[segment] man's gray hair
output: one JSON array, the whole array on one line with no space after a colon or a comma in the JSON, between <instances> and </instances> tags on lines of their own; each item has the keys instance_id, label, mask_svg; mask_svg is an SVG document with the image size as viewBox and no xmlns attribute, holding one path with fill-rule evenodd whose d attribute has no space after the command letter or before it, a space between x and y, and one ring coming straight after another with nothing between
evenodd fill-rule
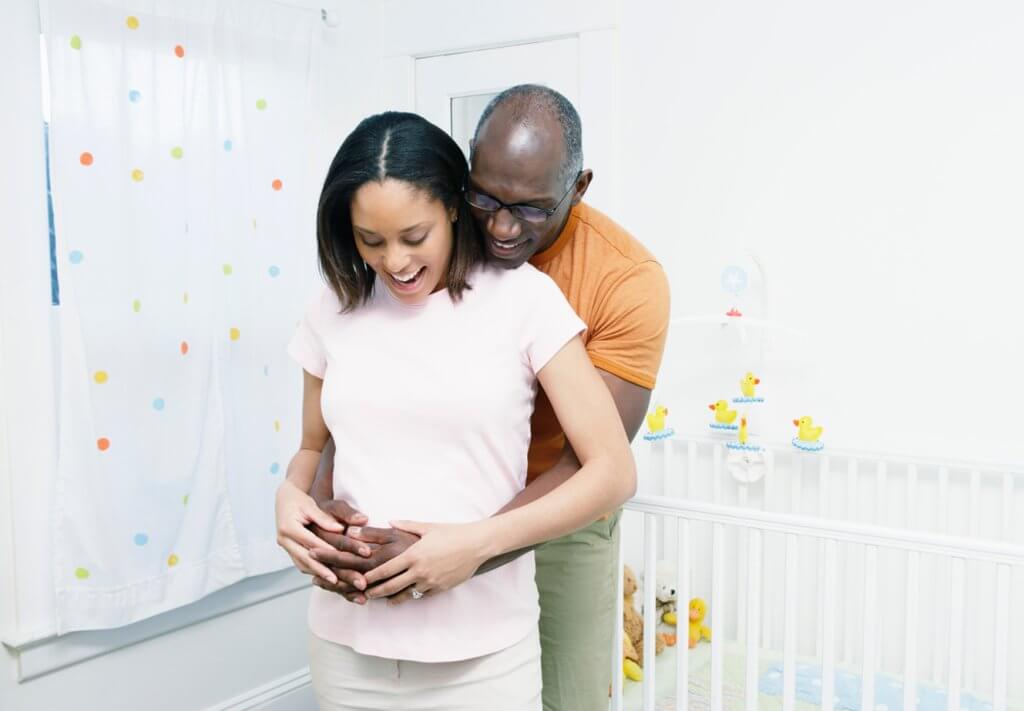
<instances>
[{"instance_id":1,"label":"man's gray hair","mask_svg":"<svg viewBox=\"0 0 1024 711\"><path fill-rule=\"evenodd\" d=\"M497 107L507 105L513 113L513 120L527 125L533 122L538 112L546 112L557 120L562 129L565 148L565 157L559 173L559 180L567 189L583 169L582 132L579 114L570 101L559 92L544 86L533 84L521 84L502 91L489 102L481 115L474 134L474 145L483 126Z\"/></svg>"}]
</instances>

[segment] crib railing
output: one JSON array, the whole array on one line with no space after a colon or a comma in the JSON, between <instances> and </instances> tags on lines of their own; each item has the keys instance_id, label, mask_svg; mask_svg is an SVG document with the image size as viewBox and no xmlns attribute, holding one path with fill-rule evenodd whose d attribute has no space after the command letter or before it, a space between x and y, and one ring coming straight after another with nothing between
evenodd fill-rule
<instances>
[{"instance_id":1,"label":"crib railing","mask_svg":"<svg viewBox=\"0 0 1024 711\"><path fill-rule=\"evenodd\" d=\"M815 610L814 656L821 667L821 708L833 709L837 663L859 658L862 709L875 709L875 685L884 635L876 611L887 602L902 609L902 656L898 671L903 680L904 709L915 709L918 680L941 681L947 690L949 711L959 711L967 633L966 584L967 568L994 577L991 598L975 602L991 610L991 624L979 621L971 625L975 651L985 639L992 663L982 669L976 689L989 697L994 711L1005 711L1011 683L1024 684L1009 677L1011 638L1024 639L1024 593L1012 598L1011 590L1024 590L1024 546L1008 542L836 520L654 495L638 495L625 506L643 516L643 572L644 648L643 709L653 711L655 703L656 576L661 529L672 529L680 625L694 588L693 564L698 527L710 527L710 610L713 639L710 652L710 708L715 711L723 708L723 661L727 642L743 644L745 709L758 709L759 657L764 649L781 650L783 673L783 710L795 708L797 651L809 647L799 639L799 620ZM837 597L846 565L859 558L862 574L857 594L861 611L859 635L846 618L838 621ZM676 656L676 709L688 709L689 653L684 630L680 627ZM770 539L782 542L782 605L772 605L765 594L774 572L764 564ZM623 709L621 577L614 654L612 709ZM879 560L895 556L902 560L901 571L902 599L892 599L892 587L880 587ZM735 609L743 624L726 625L725 588L743 588L743 604ZM781 641L773 639L771 626L763 626L765 616L780 607L783 618ZM743 551L742 565L727 565L726 547L731 537ZM816 577L819 582L812 599L807 599L800 581ZM943 586L948 593L942 604L924 605ZM949 630L941 639L927 633L929 625ZM924 672L926 656L932 658L931 674ZM800 575L810 568L817 576ZM859 655L848 653L856 645Z\"/></svg>"}]
</instances>

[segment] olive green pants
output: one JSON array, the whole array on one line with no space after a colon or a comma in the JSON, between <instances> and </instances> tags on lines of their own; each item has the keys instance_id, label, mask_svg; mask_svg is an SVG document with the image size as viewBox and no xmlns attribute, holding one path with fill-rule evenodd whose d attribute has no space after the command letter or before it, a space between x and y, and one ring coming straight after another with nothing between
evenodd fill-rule
<instances>
[{"instance_id":1,"label":"olive green pants","mask_svg":"<svg viewBox=\"0 0 1024 711\"><path fill-rule=\"evenodd\" d=\"M536 550L536 579L540 602L540 631L544 711L595 711L607 708L611 669L611 646L614 637L617 582L617 564L620 510L604 521L598 521L568 536L548 542Z\"/></svg>"}]
</instances>

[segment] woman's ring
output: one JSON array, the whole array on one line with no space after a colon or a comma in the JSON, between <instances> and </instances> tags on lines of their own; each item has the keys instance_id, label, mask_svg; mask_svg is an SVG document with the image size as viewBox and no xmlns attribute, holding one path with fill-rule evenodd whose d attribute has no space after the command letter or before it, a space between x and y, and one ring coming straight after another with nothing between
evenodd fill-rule
<instances>
[{"instance_id":1,"label":"woman's ring","mask_svg":"<svg viewBox=\"0 0 1024 711\"><path fill-rule=\"evenodd\" d=\"M424 593L418 590L414 587L412 587L410 592L413 599L419 600L424 597Z\"/></svg>"}]
</instances>

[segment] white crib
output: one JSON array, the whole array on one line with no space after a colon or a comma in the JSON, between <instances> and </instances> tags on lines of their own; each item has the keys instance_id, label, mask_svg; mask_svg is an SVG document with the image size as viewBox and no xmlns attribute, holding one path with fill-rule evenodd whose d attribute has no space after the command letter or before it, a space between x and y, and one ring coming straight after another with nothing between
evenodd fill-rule
<instances>
[{"instance_id":1,"label":"white crib","mask_svg":"<svg viewBox=\"0 0 1024 711\"><path fill-rule=\"evenodd\" d=\"M805 454L786 445L768 446L763 479L743 485L730 475L724 442L708 438L678 439L634 446L641 481L638 495L627 504L622 525L622 559L641 575L645 630L656 629L654 593L659 560L675 566L681 611L678 646L655 659L654 636L645 631L643 683L624 681L621 671L622 628L617 624L612 709L755 709L856 708L874 711L936 707L937 696L948 711L1024 709L1024 475L1024 468L931 460L842 451ZM698 596L707 600L713 643L686 649L686 600ZM779 693L773 693L767 675L778 676ZM854 702L850 701L853 674L857 683ZM704 677L696 684L696 662Z\"/></svg>"}]
</instances>

